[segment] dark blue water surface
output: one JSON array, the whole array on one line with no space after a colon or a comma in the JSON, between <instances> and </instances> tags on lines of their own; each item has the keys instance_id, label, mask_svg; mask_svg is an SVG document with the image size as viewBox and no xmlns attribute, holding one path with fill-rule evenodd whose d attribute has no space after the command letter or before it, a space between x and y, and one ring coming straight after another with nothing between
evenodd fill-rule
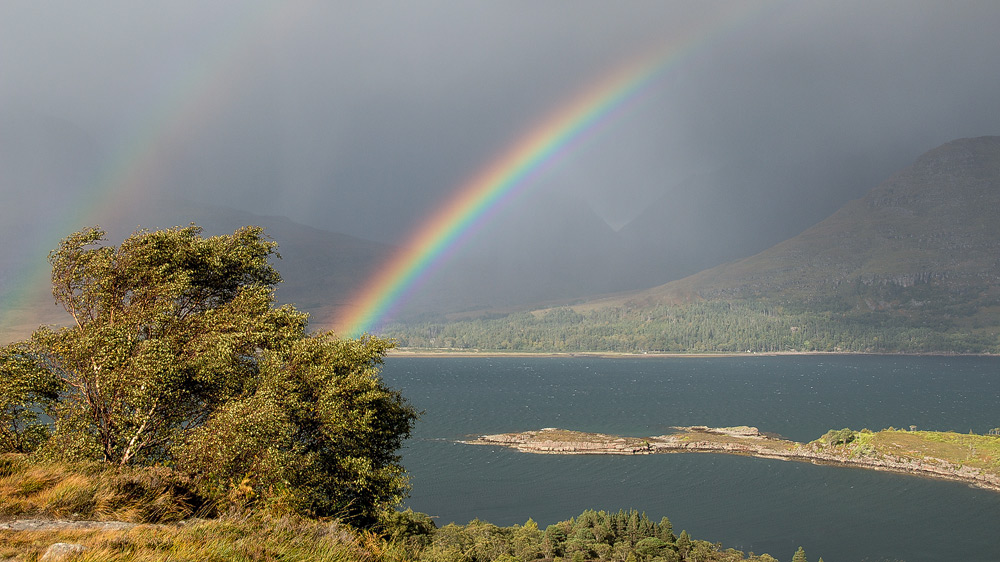
<instances>
[{"instance_id":1,"label":"dark blue water surface","mask_svg":"<svg viewBox=\"0 0 1000 562\"><path fill-rule=\"evenodd\" d=\"M523 523L530 517L543 526L572 517L587 509L638 509L656 520L667 515L678 532L685 528L693 537L721 542L723 547L769 554L786 561L800 544L812 560L822 556L825 560L1000 561L1000 493L975 489L959 483L856 469L714 454L677 454L628 457L535 455L494 447L463 445L455 442L471 435L553 427L637 436L659 435L681 425L750 425L799 441L813 440L832 428L877 429L898 427L983 433L1000 425L1000 359L972 357L827 356L747 357L727 358L389 358L382 375L424 413L402 454L413 488L406 506L436 516L439 525L478 518L500 525Z\"/></svg>"}]
</instances>

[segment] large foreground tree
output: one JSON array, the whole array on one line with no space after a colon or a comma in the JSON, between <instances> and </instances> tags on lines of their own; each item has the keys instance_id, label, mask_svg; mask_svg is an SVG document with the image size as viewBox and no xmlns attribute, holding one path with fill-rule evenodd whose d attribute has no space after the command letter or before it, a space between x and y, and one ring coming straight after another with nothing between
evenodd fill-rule
<instances>
[{"instance_id":1,"label":"large foreground tree","mask_svg":"<svg viewBox=\"0 0 1000 562\"><path fill-rule=\"evenodd\" d=\"M1 437L0 450L29 451L43 458L94 459L125 466L163 464L189 475L212 497L277 500L300 512L368 519L402 499L407 484L397 453L417 416L399 393L383 385L378 368L391 343L368 335L358 340L340 340L333 333L306 334L307 316L290 306L275 307L274 288L281 278L269 262L277 247L256 227L243 228L229 235L204 238L197 226L137 232L117 247L104 245L104 231L90 228L67 237L50 255L54 298L73 318L70 327L40 328L27 340L0 349Z\"/></svg>"}]
</instances>

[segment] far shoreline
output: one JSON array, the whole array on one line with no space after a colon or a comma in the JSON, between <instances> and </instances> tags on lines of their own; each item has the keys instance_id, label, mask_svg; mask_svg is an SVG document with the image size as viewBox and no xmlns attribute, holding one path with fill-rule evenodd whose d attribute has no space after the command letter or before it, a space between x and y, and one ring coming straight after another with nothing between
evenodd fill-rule
<instances>
[{"instance_id":1,"label":"far shoreline","mask_svg":"<svg viewBox=\"0 0 1000 562\"><path fill-rule=\"evenodd\" d=\"M449 357L462 358L480 357L485 358L604 358L612 359L671 358L713 358L809 356L914 357L985 357L990 358L1000 356L996 354L982 353L969 354L942 352L908 353L904 352L850 352L838 351L834 352L816 351L744 352L656 352L636 353L604 351L556 352L488 351L442 348L438 349L416 348L403 348L391 349L385 356L390 357L435 358Z\"/></svg>"}]
</instances>

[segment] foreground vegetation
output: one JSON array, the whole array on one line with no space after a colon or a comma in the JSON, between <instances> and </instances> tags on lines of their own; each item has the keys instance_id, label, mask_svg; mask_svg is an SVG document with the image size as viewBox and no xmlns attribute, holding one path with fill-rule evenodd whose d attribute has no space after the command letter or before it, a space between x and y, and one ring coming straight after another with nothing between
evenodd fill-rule
<instances>
[{"instance_id":1,"label":"foreground vegetation","mask_svg":"<svg viewBox=\"0 0 1000 562\"><path fill-rule=\"evenodd\" d=\"M152 232L138 231L118 246L107 245L100 229L88 229L69 236L51 254L53 296L73 320L70 326L56 329L41 327L27 340L0 348L0 452L29 453L34 462L92 462L124 469L148 468L141 476L162 480L190 495L190 504L215 512L261 506L312 517L335 516L369 525L404 498L408 485L397 453L418 415L399 392L384 385L378 371L391 342L370 336L348 341L331 333L307 334L307 316L290 306L275 307L274 287L281 279L269 260L276 254L276 243L265 238L260 228L246 227L229 235L204 238L197 226Z\"/></svg>"},{"instance_id":2,"label":"foreground vegetation","mask_svg":"<svg viewBox=\"0 0 1000 562\"><path fill-rule=\"evenodd\" d=\"M588 527L591 521L620 515L641 517L644 525L657 525L634 512L615 514L585 512L580 517L555 524L542 531L531 521L523 525L500 527L478 521L463 525L450 525L423 535L401 539L390 539L365 531L358 532L337 522L325 522L295 518L228 517L220 520L200 520L181 525L141 525L125 530L75 530L13 531L0 529L0 558L14 562L38 560L50 545L57 543L79 544L86 549L72 560L79 562L225 561L400 562L490 562L602 560L628 562L632 561L777 562L772 556L748 554L691 538L684 532L670 540L638 534L635 540L614 534L597 537L604 527ZM791 559L795 562L805 562L804 552L800 551Z\"/></svg>"},{"instance_id":3,"label":"foreground vegetation","mask_svg":"<svg viewBox=\"0 0 1000 562\"><path fill-rule=\"evenodd\" d=\"M113 529L92 528L27 530L0 529L0 560L37 560L52 543L65 542L87 547L76 561L120 561L189 560L205 561L326 560L332 561L521 562L540 560L674 561L740 561L777 562L770 556L744 553L691 537L683 530L677 535L667 517L656 522L635 511L613 513L586 511L578 517L541 528L530 519L523 525L500 527L478 520L465 525L449 524L439 529L427 515L411 512L387 511L377 524L360 530L337 519L312 519L274 509L233 509L212 519L204 519L206 505L192 503L192 496L163 469L130 469L98 463L36 463L25 454L0 455L0 520L29 519L117 520L137 523L133 527Z\"/></svg>"},{"instance_id":4,"label":"foreground vegetation","mask_svg":"<svg viewBox=\"0 0 1000 562\"><path fill-rule=\"evenodd\" d=\"M85 549L71 560L77 562L114 562L195 561L202 562L286 560L291 561L372 562L409 560L403 547L387 541L370 532L358 532L334 522L326 523L296 517L270 518L256 516L240 517L231 516L215 520L199 520L180 525L141 525L122 530L107 530L93 529L24 531L0 530L0 559L14 561L34 561L40 559L51 544L64 543L80 545Z\"/></svg>"}]
</instances>

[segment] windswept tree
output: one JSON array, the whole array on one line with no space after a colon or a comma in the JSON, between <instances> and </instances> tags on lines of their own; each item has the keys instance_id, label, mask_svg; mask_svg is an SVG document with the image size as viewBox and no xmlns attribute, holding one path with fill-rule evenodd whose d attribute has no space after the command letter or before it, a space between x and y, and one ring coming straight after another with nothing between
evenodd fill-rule
<instances>
[{"instance_id":1,"label":"windswept tree","mask_svg":"<svg viewBox=\"0 0 1000 562\"><path fill-rule=\"evenodd\" d=\"M223 498L239 488L246 498L279 498L300 512L373 518L378 510L398 502L405 491L405 480L397 452L417 416L400 394L382 384L378 368L391 342L368 336L358 340L340 340L333 333L306 334L307 315L289 306L275 307L274 288L281 278L269 261L276 256L276 243L265 238L260 227L246 227L228 235L205 238L197 226L137 232L116 247L103 244L105 233L95 227L72 234L51 253L53 296L73 320L67 328L38 328L27 341L6 346L0 355L0 389L16 390L3 403L3 435L14 435L12 451L35 449L38 456L67 459L93 459L125 466L163 463L190 474L208 491ZM41 428L36 413L45 412L53 423Z\"/></svg>"}]
</instances>

